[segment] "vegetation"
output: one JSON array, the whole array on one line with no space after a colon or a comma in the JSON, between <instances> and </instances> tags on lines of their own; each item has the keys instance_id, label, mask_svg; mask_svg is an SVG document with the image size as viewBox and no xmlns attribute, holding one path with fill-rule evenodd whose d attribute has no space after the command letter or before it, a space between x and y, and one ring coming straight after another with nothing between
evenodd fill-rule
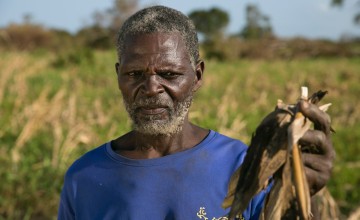
<instances>
[{"instance_id":1,"label":"vegetation","mask_svg":"<svg viewBox=\"0 0 360 220\"><path fill-rule=\"evenodd\" d=\"M240 36L246 39L258 39L270 37L272 36L272 28L270 22L270 18L267 16L262 14L259 8L255 5L249 4L246 8L246 24L242 31L240 32Z\"/></svg>"},{"instance_id":2,"label":"vegetation","mask_svg":"<svg viewBox=\"0 0 360 220\"><path fill-rule=\"evenodd\" d=\"M212 8L208 10L198 10L194 11L189 14L189 18L192 20L195 25L198 32L204 34L205 38L207 41L212 40L216 40L213 38L216 38L223 34L224 29L228 25L229 21L229 15L224 11L218 8Z\"/></svg>"},{"instance_id":3,"label":"vegetation","mask_svg":"<svg viewBox=\"0 0 360 220\"><path fill-rule=\"evenodd\" d=\"M60 55L50 52L39 51L29 52L17 52L5 51L0 54L0 125L0 175L2 182L0 186L0 219L55 219L64 173L74 160L84 153L130 130L131 124L123 107L115 79L114 64L116 57L115 51L84 50L71 51ZM223 62L209 60L207 63L203 87L196 96L190 115L191 120L197 124L221 132L249 143L250 136L263 117L275 107L278 97L287 102L293 102L298 99L300 86L305 85L312 91L323 89L330 91L324 102L333 103L329 111L333 121L333 126L336 132L333 137L337 155L333 176L329 184L329 188L345 216L360 206L360 194L357 188L360 182L360 150L358 146L360 142L360 104L358 100L360 93L359 80L360 58L308 58L289 60L252 60L246 59Z\"/></svg>"}]
</instances>

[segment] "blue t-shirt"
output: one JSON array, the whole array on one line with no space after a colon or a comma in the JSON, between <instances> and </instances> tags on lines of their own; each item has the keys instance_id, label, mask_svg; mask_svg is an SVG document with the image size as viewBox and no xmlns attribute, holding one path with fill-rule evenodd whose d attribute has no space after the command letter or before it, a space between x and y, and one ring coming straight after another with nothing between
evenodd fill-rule
<instances>
[{"instance_id":1,"label":"blue t-shirt","mask_svg":"<svg viewBox=\"0 0 360 220\"><path fill-rule=\"evenodd\" d=\"M210 220L223 219L230 210L224 210L221 205L227 193L230 177L243 161L247 148L241 141L230 138L211 130L207 137L198 145L190 149L160 158L135 160L124 157L114 152L109 142L85 154L70 167L66 174L60 202L58 217L60 220L67 219L102 219L131 219L138 220L143 219L156 220L171 219L184 220L199 219ZM243 219L258 219L266 192L262 192L254 198L243 214Z\"/></svg>"}]
</instances>

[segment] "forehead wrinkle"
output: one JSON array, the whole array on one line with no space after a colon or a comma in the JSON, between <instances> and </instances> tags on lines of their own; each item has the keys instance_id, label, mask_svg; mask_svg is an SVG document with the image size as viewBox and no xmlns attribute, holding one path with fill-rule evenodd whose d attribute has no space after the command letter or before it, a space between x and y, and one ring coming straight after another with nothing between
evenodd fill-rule
<instances>
[{"instance_id":1,"label":"forehead wrinkle","mask_svg":"<svg viewBox=\"0 0 360 220\"><path fill-rule=\"evenodd\" d=\"M121 60L121 69L122 71L137 70L144 70L148 68L149 66L153 66L157 69L164 69L171 68L175 70L183 70L182 65L182 60L188 58L185 56L177 56L178 54L177 55L172 53L161 54L157 53L148 53L155 56L148 57L145 57L145 59L143 59L145 54L139 54L133 53Z\"/></svg>"},{"instance_id":2,"label":"forehead wrinkle","mask_svg":"<svg viewBox=\"0 0 360 220\"><path fill-rule=\"evenodd\" d=\"M176 64L180 62L180 60L185 59L187 59L187 56L182 54L175 53L130 53L127 55L129 56L122 60L128 62L126 58L130 58L130 63L144 63L143 59L149 61L149 58L153 61L152 62L161 60L162 61L166 63L171 63L171 61L174 61L174 65L176 62ZM152 55L151 58L145 55Z\"/></svg>"},{"instance_id":3,"label":"forehead wrinkle","mask_svg":"<svg viewBox=\"0 0 360 220\"><path fill-rule=\"evenodd\" d=\"M167 38L164 42L159 42L158 45L160 45L164 47L164 49L167 48L171 48L172 52L173 55L174 53L174 56L177 56L180 42L179 40L180 40L178 35L171 35L171 36Z\"/></svg>"},{"instance_id":4,"label":"forehead wrinkle","mask_svg":"<svg viewBox=\"0 0 360 220\"><path fill-rule=\"evenodd\" d=\"M190 62L189 55L185 46L183 39L180 35L172 33L173 34L163 33L154 33L150 34L129 36L126 39L126 46L125 46L122 58L119 62L127 67L124 69L134 69L132 68L140 69L147 68L147 66L151 64L160 67L162 64L168 67L172 67L179 68L177 67L186 64L184 63Z\"/></svg>"},{"instance_id":5,"label":"forehead wrinkle","mask_svg":"<svg viewBox=\"0 0 360 220\"><path fill-rule=\"evenodd\" d=\"M179 38L176 42L175 51L176 56L177 54L177 53L179 45Z\"/></svg>"},{"instance_id":6,"label":"forehead wrinkle","mask_svg":"<svg viewBox=\"0 0 360 220\"><path fill-rule=\"evenodd\" d=\"M127 44L125 44L124 51L131 54L149 54L156 53L167 54L163 52L177 54L182 54L183 57L188 52L186 48L185 43L180 36L176 33L168 34L170 33L163 33L155 33L143 35L138 35L130 36L126 38ZM153 43L147 45L147 49L143 47L138 47L137 44L142 43L138 37L144 37L150 39ZM136 44L129 50L128 44ZM155 37L159 34L161 34L161 37Z\"/></svg>"}]
</instances>

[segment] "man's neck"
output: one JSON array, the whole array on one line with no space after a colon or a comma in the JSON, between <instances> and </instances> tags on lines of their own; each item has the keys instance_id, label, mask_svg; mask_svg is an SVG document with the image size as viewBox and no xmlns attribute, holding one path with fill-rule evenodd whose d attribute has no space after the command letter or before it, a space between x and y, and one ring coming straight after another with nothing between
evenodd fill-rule
<instances>
[{"instance_id":1,"label":"man's neck","mask_svg":"<svg viewBox=\"0 0 360 220\"><path fill-rule=\"evenodd\" d=\"M119 154L126 157L133 159L146 159L157 158L172 154L186 150L191 148L198 144L207 136L209 131L205 129L201 128L190 123L185 123L181 131L175 134L171 135L148 135L144 134L134 131L132 131L120 137L112 142L112 148Z\"/></svg>"}]
</instances>

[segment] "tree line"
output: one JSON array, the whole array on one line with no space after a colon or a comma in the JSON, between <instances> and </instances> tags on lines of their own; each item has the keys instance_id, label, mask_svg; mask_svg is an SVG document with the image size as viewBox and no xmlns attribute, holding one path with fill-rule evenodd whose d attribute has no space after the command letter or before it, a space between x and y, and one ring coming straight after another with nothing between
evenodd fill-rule
<instances>
[{"instance_id":1,"label":"tree line","mask_svg":"<svg viewBox=\"0 0 360 220\"><path fill-rule=\"evenodd\" d=\"M302 38L298 38L287 40L277 38L271 25L270 17L264 14L256 4L248 4L245 9L245 25L239 28L239 32L228 36L225 31L230 19L227 12L217 7L214 7L207 10L197 10L193 11L188 15L193 21L199 34L201 41L201 50L204 56L211 58L222 59L233 59L245 57L254 58L289 58L301 56L348 56L359 55L358 49L354 50L353 41L359 42L359 39L351 39L351 46L346 46L350 43L338 42L332 42L324 40L309 40ZM114 47L116 34L118 29L125 20L129 16L140 8L138 0L114 0L114 6L103 11L97 11L92 14L92 23L80 29L77 33L73 34L63 30L44 28L43 26L32 21L31 16L24 16L24 21L19 24L11 24L6 27L0 29L0 49L30 50L45 49L52 50L57 52L74 48L103 49L109 49ZM334 0L334 4L341 4L342 1Z\"/></svg>"}]
</instances>

